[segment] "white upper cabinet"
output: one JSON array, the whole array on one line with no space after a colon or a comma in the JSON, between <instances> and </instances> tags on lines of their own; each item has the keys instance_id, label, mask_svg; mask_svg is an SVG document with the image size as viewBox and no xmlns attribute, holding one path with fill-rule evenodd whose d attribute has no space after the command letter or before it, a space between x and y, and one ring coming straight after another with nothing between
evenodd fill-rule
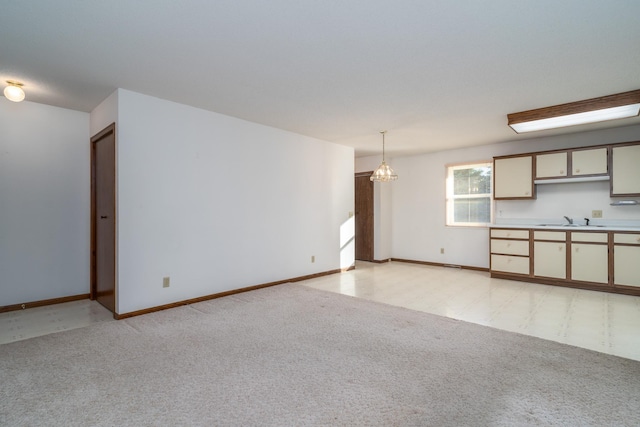
<instances>
[{"instance_id":1,"label":"white upper cabinet","mask_svg":"<svg viewBox=\"0 0 640 427\"><path fill-rule=\"evenodd\" d=\"M522 156L502 158L494 158L493 176L494 180L494 199L534 199L535 195L533 181L533 155Z\"/></svg>"},{"instance_id":2,"label":"white upper cabinet","mask_svg":"<svg viewBox=\"0 0 640 427\"><path fill-rule=\"evenodd\" d=\"M494 157L494 199L536 199L535 184L547 184L610 180L610 197L640 197L640 141L633 142L574 148L559 150Z\"/></svg>"},{"instance_id":3,"label":"white upper cabinet","mask_svg":"<svg viewBox=\"0 0 640 427\"><path fill-rule=\"evenodd\" d=\"M572 178L608 174L608 147L600 147L593 149L576 149L559 152L545 153L536 154L536 179Z\"/></svg>"},{"instance_id":4,"label":"white upper cabinet","mask_svg":"<svg viewBox=\"0 0 640 427\"><path fill-rule=\"evenodd\" d=\"M640 196L640 144L631 145L612 146L612 165L611 196Z\"/></svg>"},{"instance_id":5,"label":"white upper cabinet","mask_svg":"<svg viewBox=\"0 0 640 427\"><path fill-rule=\"evenodd\" d=\"M536 178L567 177L568 153L566 152L560 152L558 153L552 153L536 155Z\"/></svg>"},{"instance_id":6,"label":"white upper cabinet","mask_svg":"<svg viewBox=\"0 0 640 427\"><path fill-rule=\"evenodd\" d=\"M608 172L608 147L601 147L603 148L592 149L576 150L572 151L572 170L571 174L574 176L595 175L606 175Z\"/></svg>"}]
</instances>

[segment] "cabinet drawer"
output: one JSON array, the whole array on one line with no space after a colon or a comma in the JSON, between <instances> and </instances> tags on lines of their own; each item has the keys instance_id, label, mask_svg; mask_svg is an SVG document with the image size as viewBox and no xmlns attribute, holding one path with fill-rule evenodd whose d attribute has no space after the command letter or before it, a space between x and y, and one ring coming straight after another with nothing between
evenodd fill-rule
<instances>
[{"instance_id":1,"label":"cabinet drawer","mask_svg":"<svg viewBox=\"0 0 640 427\"><path fill-rule=\"evenodd\" d=\"M571 242L580 242L603 243L608 243L608 234L605 232L587 233L589 232L571 232Z\"/></svg>"},{"instance_id":2,"label":"cabinet drawer","mask_svg":"<svg viewBox=\"0 0 640 427\"><path fill-rule=\"evenodd\" d=\"M502 238L523 239L529 239L529 230L513 229L491 229L491 238Z\"/></svg>"},{"instance_id":3,"label":"cabinet drawer","mask_svg":"<svg viewBox=\"0 0 640 427\"><path fill-rule=\"evenodd\" d=\"M529 241L515 240L507 240L491 239L491 253L507 254L529 256Z\"/></svg>"},{"instance_id":4,"label":"cabinet drawer","mask_svg":"<svg viewBox=\"0 0 640 427\"><path fill-rule=\"evenodd\" d=\"M563 243L566 239L566 233L564 232L544 231L534 231L534 240L542 240L563 241Z\"/></svg>"},{"instance_id":5,"label":"cabinet drawer","mask_svg":"<svg viewBox=\"0 0 640 427\"><path fill-rule=\"evenodd\" d=\"M614 243L625 244L633 244L640 245L640 234L631 234L615 233L614 236Z\"/></svg>"},{"instance_id":6,"label":"cabinet drawer","mask_svg":"<svg viewBox=\"0 0 640 427\"><path fill-rule=\"evenodd\" d=\"M505 272L529 275L529 257L521 257L502 255L491 255L491 270Z\"/></svg>"}]
</instances>

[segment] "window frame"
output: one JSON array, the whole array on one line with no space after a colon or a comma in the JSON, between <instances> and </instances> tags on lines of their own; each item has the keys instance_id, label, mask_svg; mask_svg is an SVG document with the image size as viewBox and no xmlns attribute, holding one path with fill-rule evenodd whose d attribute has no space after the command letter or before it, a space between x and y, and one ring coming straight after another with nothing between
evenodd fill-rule
<instances>
[{"instance_id":1,"label":"window frame","mask_svg":"<svg viewBox=\"0 0 640 427\"><path fill-rule=\"evenodd\" d=\"M479 161L451 164L445 165L445 226L450 227L488 227L493 223L494 215L493 180L493 160L481 160ZM490 169L491 181L489 188L489 193L458 195L453 194L454 189L453 174L455 170L480 168L487 167ZM487 194L489 198L490 213L488 222L456 222L454 219L454 203L456 199L483 198L487 198Z\"/></svg>"}]
</instances>

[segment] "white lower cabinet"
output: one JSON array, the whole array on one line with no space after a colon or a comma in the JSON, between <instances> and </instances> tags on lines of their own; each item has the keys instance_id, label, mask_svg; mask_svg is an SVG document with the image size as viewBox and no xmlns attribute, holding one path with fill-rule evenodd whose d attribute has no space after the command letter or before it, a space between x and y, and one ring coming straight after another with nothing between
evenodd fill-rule
<instances>
[{"instance_id":1,"label":"white lower cabinet","mask_svg":"<svg viewBox=\"0 0 640 427\"><path fill-rule=\"evenodd\" d=\"M567 263L566 252L566 242L542 242L536 241L534 244L534 276L546 277L562 279L566 279L566 267Z\"/></svg>"},{"instance_id":2,"label":"white lower cabinet","mask_svg":"<svg viewBox=\"0 0 640 427\"><path fill-rule=\"evenodd\" d=\"M640 287L640 234L629 234L615 233L614 238L614 285L631 286Z\"/></svg>"},{"instance_id":3,"label":"white lower cabinet","mask_svg":"<svg viewBox=\"0 0 640 427\"><path fill-rule=\"evenodd\" d=\"M640 287L640 246L636 247L626 246L614 246L614 284L616 285L633 286Z\"/></svg>"},{"instance_id":4,"label":"white lower cabinet","mask_svg":"<svg viewBox=\"0 0 640 427\"><path fill-rule=\"evenodd\" d=\"M511 278L555 285L578 286L582 288L636 295L640 295L640 232L635 230L613 231L605 231L589 229L580 231L552 229L507 229L503 228L490 230L490 272L500 278Z\"/></svg>"},{"instance_id":5,"label":"white lower cabinet","mask_svg":"<svg viewBox=\"0 0 640 427\"><path fill-rule=\"evenodd\" d=\"M571 248L571 280L608 284L608 249L607 245L601 244L579 243L572 243Z\"/></svg>"},{"instance_id":6,"label":"white lower cabinet","mask_svg":"<svg viewBox=\"0 0 640 427\"><path fill-rule=\"evenodd\" d=\"M496 229L492 229L490 233L491 271L524 275L530 275L529 240L529 230Z\"/></svg>"}]
</instances>

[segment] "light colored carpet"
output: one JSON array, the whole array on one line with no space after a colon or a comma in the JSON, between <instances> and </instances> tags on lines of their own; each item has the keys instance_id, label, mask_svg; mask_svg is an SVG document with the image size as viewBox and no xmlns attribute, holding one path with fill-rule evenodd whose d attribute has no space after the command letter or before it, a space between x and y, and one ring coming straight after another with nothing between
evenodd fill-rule
<instances>
[{"instance_id":1,"label":"light colored carpet","mask_svg":"<svg viewBox=\"0 0 640 427\"><path fill-rule=\"evenodd\" d=\"M0 346L0 426L80 425L129 426L231 425L246 426L362 425L423 426L513 426L523 425L640 426L640 362L423 313L288 284L114 322L110 322Z\"/></svg>"}]
</instances>

